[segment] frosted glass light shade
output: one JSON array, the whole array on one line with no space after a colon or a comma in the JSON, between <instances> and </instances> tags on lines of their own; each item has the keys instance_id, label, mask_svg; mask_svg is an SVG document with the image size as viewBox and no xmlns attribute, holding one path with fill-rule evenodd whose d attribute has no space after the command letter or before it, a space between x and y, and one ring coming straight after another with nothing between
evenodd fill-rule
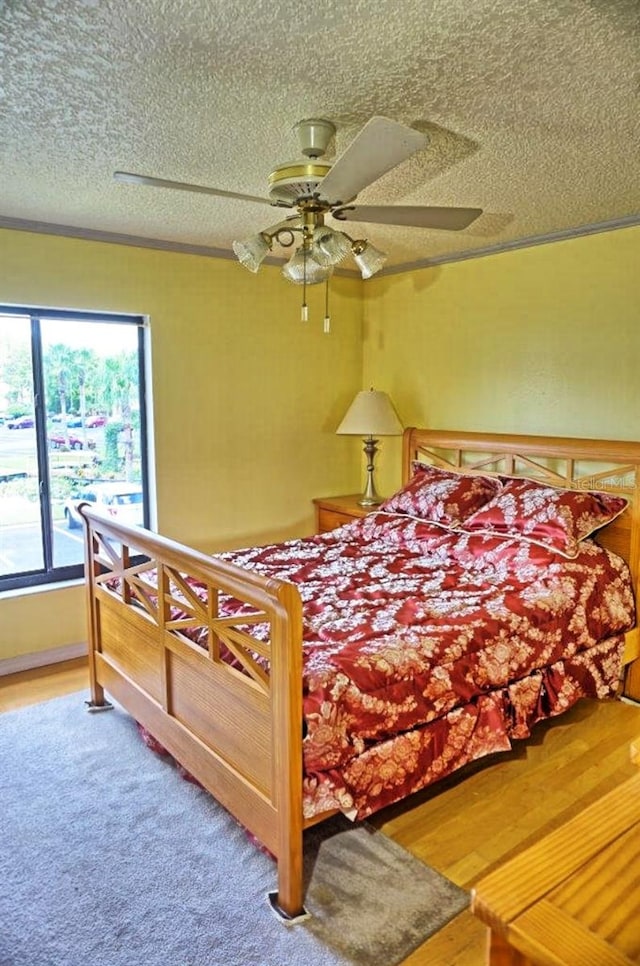
<instances>
[{"instance_id":1,"label":"frosted glass light shade","mask_svg":"<svg viewBox=\"0 0 640 966\"><path fill-rule=\"evenodd\" d=\"M384 436L401 435L403 431L402 425L388 395L384 392L372 389L359 392L356 396L336 431L337 434L344 434L365 436Z\"/></svg>"},{"instance_id":2,"label":"frosted glass light shade","mask_svg":"<svg viewBox=\"0 0 640 966\"><path fill-rule=\"evenodd\" d=\"M315 260L323 266L336 265L346 257L351 251L351 240L342 232L337 231L325 225L319 225L314 229L313 238L312 254Z\"/></svg>"},{"instance_id":3,"label":"frosted glass light shade","mask_svg":"<svg viewBox=\"0 0 640 966\"><path fill-rule=\"evenodd\" d=\"M354 259L360 270L363 279L367 279L380 270L386 261L388 256L370 243L363 241L357 241L353 243L352 248Z\"/></svg>"},{"instance_id":4,"label":"frosted glass light shade","mask_svg":"<svg viewBox=\"0 0 640 966\"><path fill-rule=\"evenodd\" d=\"M271 246L269 237L261 233L244 240L245 241L234 241L232 247L239 261L252 272L257 273L262 262L270 250Z\"/></svg>"},{"instance_id":5,"label":"frosted glass light shade","mask_svg":"<svg viewBox=\"0 0 640 966\"><path fill-rule=\"evenodd\" d=\"M333 273L333 267L320 265L309 251L305 256L301 246L282 268L282 274L288 280L296 284L302 284L306 281L307 285L317 284L326 281Z\"/></svg>"}]
</instances>

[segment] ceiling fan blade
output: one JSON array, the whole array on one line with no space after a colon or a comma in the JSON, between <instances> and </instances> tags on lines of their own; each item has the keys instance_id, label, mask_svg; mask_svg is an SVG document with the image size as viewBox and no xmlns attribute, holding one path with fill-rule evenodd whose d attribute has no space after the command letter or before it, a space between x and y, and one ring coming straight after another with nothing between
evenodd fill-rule
<instances>
[{"instance_id":1,"label":"ceiling fan blade","mask_svg":"<svg viewBox=\"0 0 640 966\"><path fill-rule=\"evenodd\" d=\"M356 197L362 189L427 145L428 136L412 128L381 116L375 116L370 119L337 160L330 171L320 183L319 190L321 197L332 204L346 203Z\"/></svg>"},{"instance_id":2,"label":"ceiling fan blade","mask_svg":"<svg viewBox=\"0 0 640 966\"><path fill-rule=\"evenodd\" d=\"M482 214L482 209L472 208L416 206L355 206L334 211L331 215L341 221L349 221L362 222L455 231L465 229Z\"/></svg>"},{"instance_id":3,"label":"ceiling fan blade","mask_svg":"<svg viewBox=\"0 0 640 966\"><path fill-rule=\"evenodd\" d=\"M268 199L230 191L193 184L167 180L145 175L119 171L115 171L113 177L118 182L152 186L186 191L265 204L270 205L274 204ZM278 206L294 207L290 205L278 203Z\"/></svg>"}]
</instances>

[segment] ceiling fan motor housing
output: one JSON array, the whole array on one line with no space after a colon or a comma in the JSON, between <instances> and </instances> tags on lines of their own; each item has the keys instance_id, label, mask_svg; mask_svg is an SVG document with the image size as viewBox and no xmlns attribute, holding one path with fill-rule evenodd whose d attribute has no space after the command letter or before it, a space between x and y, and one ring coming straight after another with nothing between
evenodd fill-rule
<instances>
[{"instance_id":1,"label":"ceiling fan motor housing","mask_svg":"<svg viewBox=\"0 0 640 966\"><path fill-rule=\"evenodd\" d=\"M269 175L270 195L271 200L293 205L302 200L311 199L317 191L320 182L331 169L331 164L317 160L325 154L329 144L336 132L335 124L325 119L310 118L299 121L293 128L298 136L302 156L311 160L290 162L280 165Z\"/></svg>"},{"instance_id":2,"label":"ceiling fan motor housing","mask_svg":"<svg viewBox=\"0 0 640 966\"><path fill-rule=\"evenodd\" d=\"M331 169L331 163L313 160L309 161L289 162L279 166L269 175L269 183L270 187L269 196L273 201L279 201L294 205L303 199L312 198L317 191L320 183Z\"/></svg>"}]
</instances>

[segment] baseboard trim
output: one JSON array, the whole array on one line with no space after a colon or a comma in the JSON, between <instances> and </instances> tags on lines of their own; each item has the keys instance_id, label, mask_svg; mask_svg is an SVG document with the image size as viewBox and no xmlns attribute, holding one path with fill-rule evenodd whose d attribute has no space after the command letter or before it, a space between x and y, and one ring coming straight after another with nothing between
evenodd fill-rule
<instances>
[{"instance_id":1,"label":"baseboard trim","mask_svg":"<svg viewBox=\"0 0 640 966\"><path fill-rule=\"evenodd\" d=\"M631 698L623 694L620 696L620 700L624 703L628 704L635 707L639 707L640 703L637 699ZM640 748L640 743L639 746Z\"/></svg>"},{"instance_id":2,"label":"baseboard trim","mask_svg":"<svg viewBox=\"0 0 640 966\"><path fill-rule=\"evenodd\" d=\"M87 642L68 645L0 660L0 676L3 676L75 659L87 655Z\"/></svg>"}]
</instances>

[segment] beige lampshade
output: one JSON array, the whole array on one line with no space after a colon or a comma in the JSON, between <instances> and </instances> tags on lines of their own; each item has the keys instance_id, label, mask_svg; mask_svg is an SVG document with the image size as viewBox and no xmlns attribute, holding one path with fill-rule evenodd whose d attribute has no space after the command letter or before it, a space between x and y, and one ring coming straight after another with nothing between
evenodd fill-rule
<instances>
[{"instance_id":1,"label":"beige lampshade","mask_svg":"<svg viewBox=\"0 0 640 966\"><path fill-rule=\"evenodd\" d=\"M388 395L384 392L371 389L360 391L356 396L336 431L337 434L346 434L364 436L382 436L401 435L404 430Z\"/></svg>"}]
</instances>

